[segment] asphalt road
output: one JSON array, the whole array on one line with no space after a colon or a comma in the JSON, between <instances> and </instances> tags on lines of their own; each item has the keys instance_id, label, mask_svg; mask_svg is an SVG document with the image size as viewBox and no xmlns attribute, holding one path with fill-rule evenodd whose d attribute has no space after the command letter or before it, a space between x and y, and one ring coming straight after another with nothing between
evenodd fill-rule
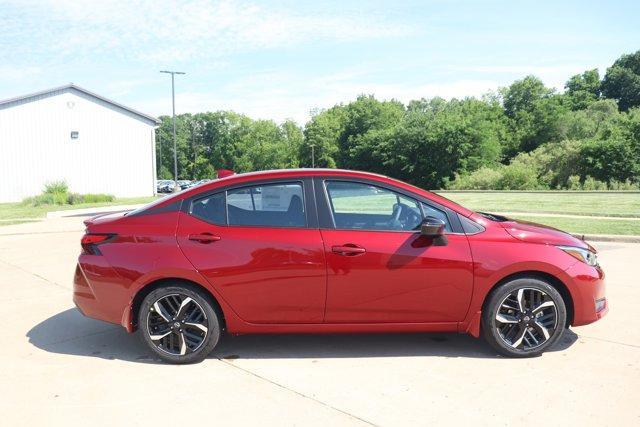
<instances>
[{"instance_id":1,"label":"asphalt road","mask_svg":"<svg viewBox=\"0 0 640 427\"><path fill-rule=\"evenodd\" d=\"M244 336L226 338L211 357L198 365L169 366L152 359L136 335L128 335L122 328L82 317L71 302L71 282L83 227L80 218L59 218L41 222L0 227L0 294L3 347L0 353L0 412L3 425L72 424L107 425L184 425L195 422L222 425L428 425L510 425L523 423L538 425L640 425L640 318L638 311L640 296L640 244L596 243L608 279L609 315L598 323L570 331L554 350L536 359L514 360L496 356L483 341L457 334Z\"/></svg>"}]
</instances>

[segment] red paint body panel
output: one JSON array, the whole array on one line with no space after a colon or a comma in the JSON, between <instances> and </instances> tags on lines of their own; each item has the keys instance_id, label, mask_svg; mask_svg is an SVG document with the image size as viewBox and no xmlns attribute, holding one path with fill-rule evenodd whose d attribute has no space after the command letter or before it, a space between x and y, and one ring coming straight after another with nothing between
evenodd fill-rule
<instances>
[{"instance_id":1,"label":"red paint body panel","mask_svg":"<svg viewBox=\"0 0 640 427\"><path fill-rule=\"evenodd\" d=\"M482 306L488 293L502 280L514 274L544 274L552 276L567 289L574 311L572 325L577 326L597 321L608 311L607 303L600 312L595 312L595 301L605 298L604 272L576 260L554 245L588 247L585 243L559 231L528 223L492 221L437 195L380 175L351 171L308 169L232 175L164 198L142 213L104 215L86 221L88 232L118 235L99 246L99 255L80 254L74 280L74 302L86 316L123 325L129 332L135 329L134 297L149 285L164 279L182 279L193 283L208 291L221 307L227 331L234 333L275 333L394 332L457 331L479 336ZM271 179L292 178L301 179L315 176L364 179L395 187L433 201L482 225L485 230L476 234L448 233L448 246L436 246L428 239L411 232L349 231L316 227L292 228L217 226L198 219L181 208L182 200L227 186ZM365 250L345 255L335 254L333 247L346 245L347 249L356 245ZM203 243L188 238L203 233L215 234L220 239Z\"/></svg>"},{"instance_id":2,"label":"red paint body panel","mask_svg":"<svg viewBox=\"0 0 640 427\"><path fill-rule=\"evenodd\" d=\"M527 239L517 238L510 233L509 226L503 228L503 223L495 223L475 215L471 217L487 227L483 233L468 236L474 262L474 294L471 304L471 309L460 328L466 330L471 322L476 310L481 310L485 297L495 285L505 278L522 272L547 274L562 282L572 297L574 308L573 326L580 326L595 321L595 300L604 297L604 277L601 270L582 263L554 246L555 244L577 246L574 242L575 238L568 234L554 231L550 237L554 244L538 243L540 231L536 231L534 242L530 243ZM532 226L527 224L527 229Z\"/></svg>"},{"instance_id":3,"label":"red paint body panel","mask_svg":"<svg viewBox=\"0 0 640 427\"><path fill-rule=\"evenodd\" d=\"M529 243L535 243L551 245L560 245L580 247L587 249L589 246L583 241L554 228L525 221L507 221L500 224L510 235L519 240Z\"/></svg>"},{"instance_id":4,"label":"red paint body panel","mask_svg":"<svg viewBox=\"0 0 640 427\"><path fill-rule=\"evenodd\" d=\"M319 229L285 229L254 227L230 227L213 225L184 213L179 213L178 244L195 269L221 294L242 320L252 323L323 323L326 294L326 271L323 245ZM221 240L208 244L189 240L188 235L207 232L219 236Z\"/></svg>"},{"instance_id":5,"label":"red paint body panel","mask_svg":"<svg viewBox=\"0 0 640 427\"><path fill-rule=\"evenodd\" d=\"M326 322L334 323L413 322L453 322L463 320L468 308L473 289L473 266L467 237L463 235L450 235L446 246L433 246L433 240L411 232L362 231L349 230L322 230L322 237L327 248L327 271L328 275L326 317ZM367 252L354 256L344 256L331 252L332 245L346 245L362 246Z\"/></svg>"}]
</instances>

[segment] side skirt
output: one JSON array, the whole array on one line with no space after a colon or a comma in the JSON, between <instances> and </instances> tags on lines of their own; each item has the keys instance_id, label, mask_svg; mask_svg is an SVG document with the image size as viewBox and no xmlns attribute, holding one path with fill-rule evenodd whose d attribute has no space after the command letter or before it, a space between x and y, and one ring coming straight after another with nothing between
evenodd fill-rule
<instances>
[{"instance_id":1,"label":"side skirt","mask_svg":"<svg viewBox=\"0 0 640 427\"><path fill-rule=\"evenodd\" d=\"M242 334L301 333L371 333L402 332L459 332L459 322L443 322L441 323L395 323L337 324L258 324L248 323L228 325L228 332L232 334Z\"/></svg>"}]
</instances>

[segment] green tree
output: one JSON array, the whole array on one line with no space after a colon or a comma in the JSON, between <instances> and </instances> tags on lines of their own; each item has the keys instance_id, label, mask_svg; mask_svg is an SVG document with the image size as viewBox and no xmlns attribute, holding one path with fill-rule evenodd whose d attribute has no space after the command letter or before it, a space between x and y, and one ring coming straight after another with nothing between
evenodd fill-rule
<instances>
[{"instance_id":1,"label":"green tree","mask_svg":"<svg viewBox=\"0 0 640 427\"><path fill-rule=\"evenodd\" d=\"M402 123L398 125L383 150L386 173L399 177L415 184L429 188L439 188L456 173L463 173L486 166L498 166L501 155L501 139L506 131L504 124L498 119L502 112L498 104L492 105L471 98L447 101L437 98L429 101L424 100L411 103Z\"/></svg>"},{"instance_id":2,"label":"green tree","mask_svg":"<svg viewBox=\"0 0 640 427\"><path fill-rule=\"evenodd\" d=\"M162 170L170 170L170 179L173 179L174 163L174 152L173 129L172 118L168 116L160 116L161 123L159 127L156 131L156 148L159 152L159 145L158 141L161 141L162 147L162 155L157 164L158 173L162 173L166 175ZM190 128L189 124L191 119L191 114L176 115L176 138L178 165L178 179L190 179L191 168L188 156L188 143L190 136Z\"/></svg>"},{"instance_id":3,"label":"green tree","mask_svg":"<svg viewBox=\"0 0 640 427\"><path fill-rule=\"evenodd\" d=\"M618 119L620 114L616 102L610 99L603 99L592 103L586 108L582 110L574 111L568 113L564 116L560 126L563 139L579 140L598 137L607 127L615 123Z\"/></svg>"},{"instance_id":4,"label":"green tree","mask_svg":"<svg viewBox=\"0 0 640 427\"><path fill-rule=\"evenodd\" d=\"M530 152L545 142L561 140L561 123L563 115L569 109L564 105L562 96L556 95L552 89L546 88L541 80L533 76L528 76L523 79L516 81L509 87L501 88L499 92L502 98L504 108L513 137L511 146L506 149L507 154L510 158L521 151Z\"/></svg>"},{"instance_id":5,"label":"green tree","mask_svg":"<svg viewBox=\"0 0 640 427\"><path fill-rule=\"evenodd\" d=\"M311 167L312 163L312 144L315 158L315 166L319 167L336 168L338 163L339 143L340 136L343 133L346 120L345 106L337 105L329 109L313 112L311 119L306 125L304 131L304 143L300 146L299 155L301 166L307 167Z\"/></svg>"},{"instance_id":6,"label":"green tree","mask_svg":"<svg viewBox=\"0 0 640 427\"><path fill-rule=\"evenodd\" d=\"M602 92L605 97L617 100L621 111L626 111L633 107L640 106L640 50L632 54L623 55L615 61L612 67L608 68L602 83Z\"/></svg>"},{"instance_id":7,"label":"green tree","mask_svg":"<svg viewBox=\"0 0 640 427\"><path fill-rule=\"evenodd\" d=\"M588 70L583 73L572 76L565 84L566 93L572 110L581 110L586 108L592 103L599 99L601 94L599 73L597 69L591 69L593 70Z\"/></svg>"},{"instance_id":8,"label":"green tree","mask_svg":"<svg viewBox=\"0 0 640 427\"><path fill-rule=\"evenodd\" d=\"M484 188L495 185L501 188L601 188L604 184L618 188L634 188L640 179L640 109L633 108L620 112L616 100L603 98L597 70L589 70L568 79L565 94L556 94L535 77L529 76L480 99L471 98L447 100L440 98L414 100L405 105L397 101L380 101L372 95L361 95L351 102L315 112L303 129L291 120L278 124L270 120L256 120L231 111L221 111L179 115L176 119L178 179L212 178L216 169L224 168L242 172L265 169L304 167L311 166L311 150L313 146L316 166L359 169L383 173L429 188L438 188L447 183L458 188ZM171 117L163 116L157 131L157 173L160 178L173 178L173 141ZM616 80L614 70L637 73L638 54L622 56L610 69L604 79L610 87L603 93L611 95L611 87L615 87L626 96L637 92L633 78Z\"/></svg>"},{"instance_id":9,"label":"green tree","mask_svg":"<svg viewBox=\"0 0 640 427\"><path fill-rule=\"evenodd\" d=\"M640 182L640 108L634 108L625 114L621 114L614 122L607 125L597 137L586 141L581 151L582 176L586 178L587 175L602 181L609 182L613 180L621 182L630 181L636 183Z\"/></svg>"},{"instance_id":10,"label":"green tree","mask_svg":"<svg viewBox=\"0 0 640 427\"><path fill-rule=\"evenodd\" d=\"M286 155L289 160L289 167L293 168L297 168L301 166L300 154L304 141L304 135L302 129L292 120L286 120L281 126L280 124L281 133L286 151Z\"/></svg>"},{"instance_id":11,"label":"green tree","mask_svg":"<svg viewBox=\"0 0 640 427\"><path fill-rule=\"evenodd\" d=\"M545 87L542 81L538 78L534 76L528 76L521 80L517 80L508 87L499 89L502 96L505 112L509 117L514 118L521 112L529 112L534 110L540 100L548 98L553 95L553 90Z\"/></svg>"},{"instance_id":12,"label":"green tree","mask_svg":"<svg viewBox=\"0 0 640 427\"><path fill-rule=\"evenodd\" d=\"M338 140L340 165L345 168L383 172L380 163L381 159L375 155L379 150L376 145L381 142L379 135L388 133L402 120L405 110L404 105L397 101L379 101L372 95L360 95L355 101L346 105L344 109L346 117L343 128Z\"/></svg>"}]
</instances>

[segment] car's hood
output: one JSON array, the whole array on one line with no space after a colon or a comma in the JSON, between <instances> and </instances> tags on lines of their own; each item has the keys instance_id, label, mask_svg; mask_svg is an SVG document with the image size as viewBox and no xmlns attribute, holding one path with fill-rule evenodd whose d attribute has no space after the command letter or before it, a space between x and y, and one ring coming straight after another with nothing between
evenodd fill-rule
<instances>
[{"instance_id":1,"label":"car's hood","mask_svg":"<svg viewBox=\"0 0 640 427\"><path fill-rule=\"evenodd\" d=\"M531 222L511 219L506 217L506 221L498 222L510 235L517 239L528 242L535 243L555 245L562 245L578 247L588 249L589 245L585 242L563 231L547 226Z\"/></svg>"}]
</instances>

